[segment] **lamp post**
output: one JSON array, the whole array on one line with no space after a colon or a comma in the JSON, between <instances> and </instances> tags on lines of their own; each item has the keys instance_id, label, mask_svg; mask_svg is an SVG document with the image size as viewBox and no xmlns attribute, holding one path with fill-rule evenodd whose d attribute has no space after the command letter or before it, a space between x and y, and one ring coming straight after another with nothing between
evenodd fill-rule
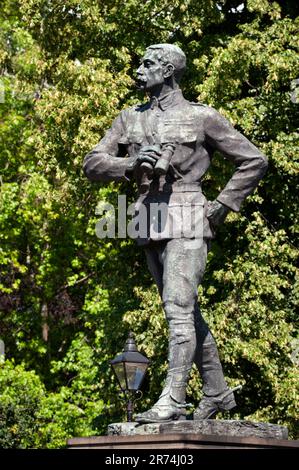
<instances>
[{"instance_id":1,"label":"lamp post","mask_svg":"<svg viewBox=\"0 0 299 470\"><path fill-rule=\"evenodd\" d=\"M135 401L141 398L142 394L139 389L143 380L150 361L138 351L134 339L133 333L131 331L125 344L123 352L110 361L114 373L118 381L119 385L127 403L127 421L131 423L133 414L134 402ZM139 398L135 396L139 394Z\"/></svg>"}]
</instances>

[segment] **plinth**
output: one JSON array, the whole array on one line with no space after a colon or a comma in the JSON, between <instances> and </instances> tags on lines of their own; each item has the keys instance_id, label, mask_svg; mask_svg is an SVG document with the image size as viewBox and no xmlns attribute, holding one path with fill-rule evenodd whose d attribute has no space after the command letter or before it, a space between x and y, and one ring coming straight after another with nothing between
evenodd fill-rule
<instances>
[{"instance_id":1,"label":"plinth","mask_svg":"<svg viewBox=\"0 0 299 470\"><path fill-rule=\"evenodd\" d=\"M175 421L168 423L154 423L141 425L137 423L113 423L108 426L107 436L84 438L73 438L68 441L68 447L72 449L129 449L133 450L140 449L253 449L299 448L299 441L288 440L288 431L286 427L268 423L231 420L209 420L193 421Z\"/></svg>"}]
</instances>

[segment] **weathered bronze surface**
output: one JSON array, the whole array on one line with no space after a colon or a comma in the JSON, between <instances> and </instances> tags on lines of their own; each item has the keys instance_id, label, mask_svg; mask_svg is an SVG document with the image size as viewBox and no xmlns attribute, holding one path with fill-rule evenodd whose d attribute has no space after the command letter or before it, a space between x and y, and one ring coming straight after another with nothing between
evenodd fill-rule
<instances>
[{"instance_id":1,"label":"weathered bronze surface","mask_svg":"<svg viewBox=\"0 0 299 470\"><path fill-rule=\"evenodd\" d=\"M235 406L234 392L229 389L225 380L214 339L200 312L197 299L197 289L203 277L210 240L214 238L217 228L224 220L229 211L239 211L242 202L255 188L267 169L267 161L263 154L212 107L186 101L178 84L186 66L186 59L182 50L175 45L161 44L148 47L137 72L137 86L148 94L150 99L146 104L123 110L98 145L84 159L84 172L91 181L136 181L139 189L138 204L143 204L149 212L152 204L165 203L169 211L163 224L154 231L147 230L145 235L139 236L137 242L144 247L149 268L159 289L169 329L168 371L163 390L157 403L149 410L135 417L139 423L168 422L185 418L185 401L187 380L193 361L199 369L203 382L203 398L193 417L198 420L210 418L220 411L229 410ZM235 172L215 201L207 201L201 190L201 181L209 167L215 150L219 151L236 166ZM195 222L202 230L182 232L178 237L175 229L189 224L192 228ZM185 218L184 210L187 206L190 210Z\"/></svg>"},{"instance_id":2,"label":"weathered bronze surface","mask_svg":"<svg viewBox=\"0 0 299 470\"><path fill-rule=\"evenodd\" d=\"M271 439L288 440L288 429L283 426L270 423L256 422L241 420L223 420L207 419L209 420L191 421L193 420L179 421L173 421L169 423L151 423L147 424L131 423L113 423L109 425L107 435L114 436L122 436L164 434L192 434L213 436L252 437L266 439Z\"/></svg>"}]
</instances>

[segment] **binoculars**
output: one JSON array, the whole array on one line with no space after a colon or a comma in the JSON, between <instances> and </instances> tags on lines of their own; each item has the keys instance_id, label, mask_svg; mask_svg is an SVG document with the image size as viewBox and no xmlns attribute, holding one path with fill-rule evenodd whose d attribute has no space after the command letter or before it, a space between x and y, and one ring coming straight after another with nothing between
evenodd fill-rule
<instances>
[{"instance_id":1,"label":"binoculars","mask_svg":"<svg viewBox=\"0 0 299 470\"><path fill-rule=\"evenodd\" d=\"M153 179L154 175L160 176L162 175L166 175L170 165L171 159L175 150L175 145L172 143L166 143L159 146L159 151L161 151L161 155L158 160L154 166L147 162L143 162L140 166L141 173L141 177L140 192L144 193L148 190L151 183Z\"/></svg>"}]
</instances>

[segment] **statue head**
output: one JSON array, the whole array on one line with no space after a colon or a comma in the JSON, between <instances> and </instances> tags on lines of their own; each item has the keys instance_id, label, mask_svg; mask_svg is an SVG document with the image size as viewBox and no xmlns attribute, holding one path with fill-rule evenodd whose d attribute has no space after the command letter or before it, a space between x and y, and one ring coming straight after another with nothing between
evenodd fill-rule
<instances>
[{"instance_id":1,"label":"statue head","mask_svg":"<svg viewBox=\"0 0 299 470\"><path fill-rule=\"evenodd\" d=\"M180 81L186 66L186 57L183 51L176 45L164 43L166 44L158 44L152 45L147 48L144 56L142 59L141 64L137 71L137 86L141 89L149 91L156 87L161 86L166 82L174 81L178 84Z\"/></svg>"}]
</instances>

